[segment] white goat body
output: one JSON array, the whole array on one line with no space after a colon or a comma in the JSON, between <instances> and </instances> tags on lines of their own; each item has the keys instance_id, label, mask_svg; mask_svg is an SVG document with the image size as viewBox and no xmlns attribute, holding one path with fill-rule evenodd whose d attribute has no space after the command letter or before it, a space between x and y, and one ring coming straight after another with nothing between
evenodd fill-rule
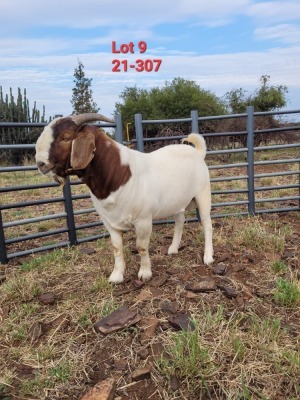
<instances>
[{"instance_id":1,"label":"white goat body","mask_svg":"<svg viewBox=\"0 0 300 400\"><path fill-rule=\"evenodd\" d=\"M40 171L61 183L69 172L76 174L89 186L93 203L110 235L114 251L115 265L109 280L114 283L123 282L125 267L123 248L123 232L131 228L135 228L137 249L141 257L141 264L138 277L143 280L148 280L152 276L150 259L148 250L153 220L165 218L174 215L175 221L174 236L168 254L176 254L180 244L184 222L184 210L198 207L205 236L204 264L213 263L212 228L210 215L211 205L211 195L209 173L205 162L206 148L205 141L201 135L192 133L184 140L196 147L182 144L168 146L147 154L138 152L115 142L94 126L83 125L84 121L98 120L105 117L94 114L60 118L51 122L44 130L37 142L36 149L36 161Z\"/></svg>"}]
</instances>

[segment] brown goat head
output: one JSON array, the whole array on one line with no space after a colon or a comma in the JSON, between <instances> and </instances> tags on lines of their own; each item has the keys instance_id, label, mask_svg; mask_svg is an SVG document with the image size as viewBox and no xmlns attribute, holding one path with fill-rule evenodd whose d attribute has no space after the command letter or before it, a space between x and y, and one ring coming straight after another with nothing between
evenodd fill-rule
<instances>
[{"instance_id":1,"label":"brown goat head","mask_svg":"<svg viewBox=\"0 0 300 400\"><path fill-rule=\"evenodd\" d=\"M42 174L46 174L54 179L61 184L63 184L68 174L72 172L85 169L93 159L95 146L95 137L92 131L84 129L84 124L90 122L98 120L108 122L113 122L113 121L99 114L89 113L87 114L78 115L67 117L61 117L54 120L49 124L45 128L38 139L36 145L36 160L38 168Z\"/></svg>"}]
</instances>

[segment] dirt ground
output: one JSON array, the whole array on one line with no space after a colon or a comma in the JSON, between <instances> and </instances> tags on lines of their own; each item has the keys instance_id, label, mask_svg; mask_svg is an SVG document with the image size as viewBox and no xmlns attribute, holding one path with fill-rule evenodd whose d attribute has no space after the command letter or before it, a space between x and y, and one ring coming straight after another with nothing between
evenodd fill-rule
<instances>
[{"instance_id":1,"label":"dirt ground","mask_svg":"<svg viewBox=\"0 0 300 400\"><path fill-rule=\"evenodd\" d=\"M99 264L101 276L109 276L112 260L109 238L79 246L64 255L71 260L59 274L52 275L51 266L34 276L38 281L43 274L42 292L27 299L5 295L0 303L1 319L3 324L24 304L35 304L42 294L51 293L55 301L43 304L31 317L25 337L9 339L9 330L3 327L0 349L3 370L15 372L9 385L0 386L0 399L45 399L50 400L67 399L72 400L79 399L98 382L113 377L118 384L114 398L119 400L204 399L296 399L299 388L299 370L286 383L281 373L269 372L270 378L260 383L260 364L249 381L249 391L235 397L224 394L220 389L217 382L222 375L229 388L235 381L232 365L236 363L236 357L226 356L227 350L215 349L214 357L218 358L218 370L209 377L206 389L199 389L195 382L179 370L168 376L159 365L162 356L168 360L169 354L168 339L174 332L180 332L189 317L195 317L201 322L201 315L205 312L215 313L222 305L224 321L230 321L234 315L253 316L259 320L270 318L279 319L289 345L296 348L299 343L299 327L300 307L284 307L274 301L275 282L278 277L270 267L281 262L286 266L280 276L300 280L299 246L300 242L299 213L266 214L256 219L256 228L261 227L271 235L259 238L257 231L252 239L244 235L245 227L251 227L251 218L232 218L213 220L215 261L213 266L205 266L202 261L203 239L197 223L186 224L181 248L178 255L168 256L167 251L172 235L173 225L154 226L150 250L153 270L153 279L145 284L137 280L139 257L136 252L134 235L130 232L125 235L127 267L124 283L107 289L87 290L99 277ZM19 353L36 350L51 340L57 341L58 346L67 348L62 357L66 358L75 353L84 360L69 379L45 388L25 391L23 383L34 379L37 373L46 368L42 361L35 362ZM94 325L101 319L99 313L94 310L101 301L113 302L115 308L123 307L136 310L141 317L141 321L130 327L105 336L95 330ZM7 266L1 266L2 288L5 294L4 286L18 275L21 267L39 255L11 260ZM206 343L212 350L218 333L213 331L205 333ZM190 289L202 281L210 282L214 287L201 292ZM133 379L134 371L149 366L149 373L138 381ZM88 316L86 325L79 323L75 315L92 308ZM285 231L282 247L276 245L271 241ZM245 371L252 361L250 357L239 362ZM37 334L33 328L38 322L42 328ZM74 262L72 251L76 252L76 258ZM241 328L241 332L246 331L246 326Z\"/></svg>"}]
</instances>

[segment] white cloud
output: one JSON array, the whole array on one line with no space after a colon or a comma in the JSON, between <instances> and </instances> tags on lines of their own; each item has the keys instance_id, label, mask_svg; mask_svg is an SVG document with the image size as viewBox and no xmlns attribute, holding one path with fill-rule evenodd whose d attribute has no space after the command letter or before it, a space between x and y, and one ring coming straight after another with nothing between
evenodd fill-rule
<instances>
[{"instance_id":1,"label":"white cloud","mask_svg":"<svg viewBox=\"0 0 300 400\"><path fill-rule=\"evenodd\" d=\"M11 32L27 26L60 26L72 28L111 27L120 26L124 28L129 27L137 29L151 27L158 24L165 23L183 22L190 18L198 19L204 22L216 20L227 20L229 16L238 14L244 11L245 7L251 4L251 0L228 0L225 2L222 0L181 0L177 1L171 0L154 0L150 1L130 0L123 2L119 0L85 0L83 4L81 0L53 0L50 2L42 2L39 0L11 0L3 6L1 4L1 10L0 23L3 28L11 29ZM11 27L11 21L15 22Z\"/></svg>"},{"instance_id":2,"label":"white cloud","mask_svg":"<svg viewBox=\"0 0 300 400\"><path fill-rule=\"evenodd\" d=\"M300 4L298 0L292 0L284 1L280 0L278 1L252 2L253 4L250 5L247 10L247 15L254 17L256 21L263 25L270 24L276 24L281 22L290 21L299 21L300 17Z\"/></svg>"},{"instance_id":3,"label":"white cloud","mask_svg":"<svg viewBox=\"0 0 300 400\"><path fill-rule=\"evenodd\" d=\"M282 24L270 27L257 28L254 33L256 38L262 40L273 40L278 41L282 43L291 44L300 43L300 26L296 25L288 24Z\"/></svg>"},{"instance_id":4,"label":"white cloud","mask_svg":"<svg viewBox=\"0 0 300 400\"><path fill-rule=\"evenodd\" d=\"M275 85L280 84L287 85L293 95L290 106L294 108L299 107L300 99L300 69L299 65L300 53L300 46L296 46L286 49L273 49L269 51L231 54L221 54L201 56L184 53L173 55L158 55L163 61L159 72L145 73L138 73L133 70L126 72L115 73L111 71L112 65L112 55L108 53L97 53L75 54L64 56L29 57L22 60L25 67L21 67L19 60L15 59L15 64L12 65L2 72L1 83L7 93L13 81L15 89L19 87L28 89L28 98L36 101L39 108L45 105L47 115L62 114L66 115L72 112L70 101L72 93L74 68L79 57L85 66L86 77L93 78L92 84L93 96L104 115L112 116L116 102L120 100L119 96L126 86L135 86L145 88L164 85L166 80L171 80L177 76L194 80L205 89L210 90L221 96L231 89L240 87L250 90L259 87L259 77L264 74L271 75L271 83ZM129 63L134 60L134 54L127 57Z\"/></svg>"}]
</instances>

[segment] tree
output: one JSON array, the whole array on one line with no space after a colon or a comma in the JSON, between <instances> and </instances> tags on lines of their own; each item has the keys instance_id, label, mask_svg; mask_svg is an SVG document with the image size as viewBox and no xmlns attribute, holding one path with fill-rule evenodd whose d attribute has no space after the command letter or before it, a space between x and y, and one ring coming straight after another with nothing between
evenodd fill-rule
<instances>
[{"instance_id":1,"label":"tree","mask_svg":"<svg viewBox=\"0 0 300 400\"><path fill-rule=\"evenodd\" d=\"M260 79L261 87L253 92L252 94L248 94L247 91L241 88L232 90L226 94L227 103L232 113L244 113L248 105L253 105L256 112L264 112L271 111L282 108L286 105L287 101L286 96L288 92L287 87L283 85L273 86L269 85L270 76L266 75L262 75Z\"/></svg>"},{"instance_id":2,"label":"tree","mask_svg":"<svg viewBox=\"0 0 300 400\"><path fill-rule=\"evenodd\" d=\"M72 89L73 93L71 102L73 109L72 114L77 114L94 112L96 113L100 110L95 102L94 102L91 88L92 78L89 79L85 77L84 66L79 60L78 66L74 71L74 78L75 87Z\"/></svg>"},{"instance_id":3,"label":"tree","mask_svg":"<svg viewBox=\"0 0 300 400\"><path fill-rule=\"evenodd\" d=\"M30 109L29 101L27 98L26 89L22 91L19 87L16 100L11 87L8 94L4 94L1 85L0 87L0 122L31 122L33 123L46 122L45 117L45 108L43 105L43 111L38 110L34 101L34 108ZM35 142L40 133L40 128L24 127L20 128L16 127L0 127L0 144L30 144ZM26 150L21 150L17 152L2 152L0 161L19 163L26 155L35 153L34 151Z\"/></svg>"},{"instance_id":4,"label":"tree","mask_svg":"<svg viewBox=\"0 0 300 400\"><path fill-rule=\"evenodd\" d=\"M134 114L138 113L142 113L144 119L168 119L189 117L191 110L198 110L200 116L225 114L226 109L222 102L211 92L203 89L194 81L178 77L169 82L165 82L165 87L155 87L149 90L144 89L140 89L136 87L126 87L120 96L122 102L116 103L115 108L117 113L121 113L124 123L130 122L133 126L134 120ZM155 128L153 133L158 136L157 128Z\"/></svg>"}]
</instances>

